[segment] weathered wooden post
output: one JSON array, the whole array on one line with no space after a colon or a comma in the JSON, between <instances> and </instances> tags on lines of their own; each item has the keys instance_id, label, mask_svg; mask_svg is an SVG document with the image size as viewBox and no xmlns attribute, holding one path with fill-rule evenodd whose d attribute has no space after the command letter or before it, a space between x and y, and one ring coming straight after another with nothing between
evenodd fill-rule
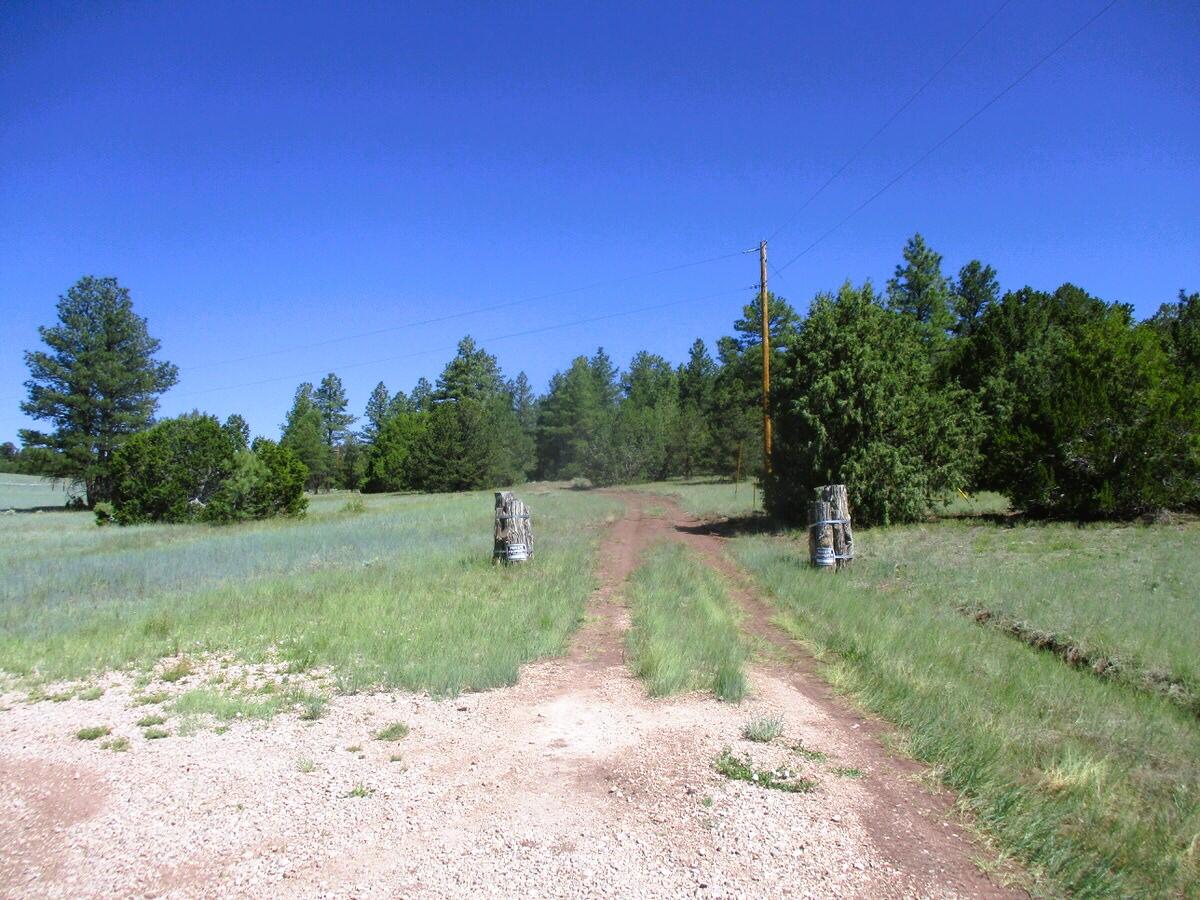
<instances>
[{"instance_id":1,"label":"weathered wooden post","mask_svg":"<svg viewBox=\"0 0 1200 900\"><path fill-rule=\"evenodd\" d=\"M854 545L850 510L847 489L844 484L823 486L820 490L822 499L830 503L830 518L833 522L836 568L840 570L849 568L854 558Z\"/></svg>"},{"instance_id":2,"label":"weathered wooden post","mask_svg":"<svg viewBox=\"0 0 1200 900\"><path fill-rule=\"evenodd\" d=\"M533 558L533 544L530 514L524 502L518 499L510 492L495 492L495 516L493 562L502 561L506 563L524 562Z\"/></svg>"},{"instance_id":3,"label":"weathered wooden post","mask_svg":"<svg viewBox=\"0 0 1200 900\"><path fill-rule=\"evenodd\" d=\"M809 504L810 562L826 571L844 570L850 566L855 556L847 489L844 484L820 486L815 492L817 499Z\"/></svg>"},{"instance_id":4,"label":"weathered wooden post","mask_svg":"<svg viewBox=\"0 0 1200 900\"><path fill-rule=\"evenodd\" d=\"M808 512L810 563L820 571L834 573L836 564L832 529L829 523L830 515L830 504L822 499L809 502Z\"/></svg>"}]
</instances>

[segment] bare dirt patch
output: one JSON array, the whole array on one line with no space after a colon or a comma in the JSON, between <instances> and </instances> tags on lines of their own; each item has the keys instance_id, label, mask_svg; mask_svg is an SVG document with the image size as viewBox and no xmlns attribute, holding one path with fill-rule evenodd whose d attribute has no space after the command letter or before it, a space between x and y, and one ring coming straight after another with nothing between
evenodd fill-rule
<instances>
[{"instance_id":1,"label":"bare dirt patch","mask_svg":"<svg viewBox=\"0 0 1200 900\"><path fill-rule=\"evenodd\" d=\"M0 831L0 892L8 896L512 896L991 896L1005 894L969 864L970 847L947 816L945 799L925 794L911 779L915 768L889 758L876 741L877 727L828 697L817 681L788 662L757 665L750 674L751 696L737 707L700 694L651 700L622 662L627 616L618 592L644 549L657 540L686 539L735 580L716 539L676 530L677 511L664 498L628 494L629 514L611 525L601 550L601 585L567 656L525 667L515 687L446 699L392 692L336 697L316 721L285 713L269 723L234 721L224 734L210 729L182 735L170 720L171 738L148 741L134 724L145 713L128 678L112 675L100 700L26 704L0 697L0 771L5 813L33 795L44 797L44 811L15 824L43 838L19 844ZM817 783L812 793L790 794L722 777L712 764L725 747L762 769L787 766ZM130 740L129 752L112 752L73 738L74 731L99 721ZM742 739L742 726L754 716L780 716L784 733L766 745ZM374 735L394 721L407 723L411 732L399 741L375 741ZM769 616L757 617L747 592L748 625L768 638Z\"/></svg>"}]
</instances>

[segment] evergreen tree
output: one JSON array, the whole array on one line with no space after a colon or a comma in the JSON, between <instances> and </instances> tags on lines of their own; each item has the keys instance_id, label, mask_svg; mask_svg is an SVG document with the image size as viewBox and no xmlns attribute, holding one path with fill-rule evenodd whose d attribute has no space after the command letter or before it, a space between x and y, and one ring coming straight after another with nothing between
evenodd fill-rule
<instances>
[{"instance_id":1,"label":"evergreen tree","mask_svg":"<svg viewBox=\"0 0 1200 900\"><path fill-rule=\"evenodd\" d=\"M1000 293L999 283L994 269L989 265L984 265L978 260L972 260L961 268L952 289L952 301L953 311L957 318L954 328L955 334L960 337L969 337L974 331L986 310L998 300Z\"/></svg>"},{"instance_id":2,"label":"evergreen tree","mask_svg":"<svg viewBox=\"0 0 1200 900\"><path fill-rule=\"evenodd\" d=\"M368 443L373 443L391 411L392 398L384 382L380 381L371 392L366 405L364 419L365 423L361 433L362 439Z\"/></svg>"},{"instance_id":3,"label":"evergreen tree","mask_svg":"<svg viewBox=\"0 0 1200 900\"><path fill-rule=\"evenodd\" d=\"M21 430L21 439L26 448L50 450L43 460L53 467L44 473L83 483L89 507L112 496L112 456L129 437L150 425L160 395L177 382L177 367L154 358L161 344L148 333L145 319L135 314L129 292L114 279L83 277L58 300L58 324L38 330L48 349L24 354L31 375L25 384L29 396L20 409L33 418L51 422L53 431Z\"/></svg>"},{"instance_id":4,"label":"evergreen tree","mask_svg":"<svg viewBox=\"0 0 1200 900\"><path fill-rule=\"evenodd\" d=\"M1187 293L1181 289L1176 303L1163 304L1148 324L1161 336L1168 353L1185 380L1191 382L1200 381L1200 292Z\"/></svg>"},{"instance_id":5,"label":"evergreen tree","mask_svg":"<svg viewBox=\"0 0 1200 900\"><path fill-rule=\"evenodd\" d=\"M551 380L548 393L538 406L537 452L538 474L543 478L571 478L581 476L590 443L609 421L614 413L617 388L612 371L601 350L599 364L582 356L576 358L565 372L556 373Z\"/></svg>"},{"instance_id":6,"label":"evergreen tree","mask_svg":"<svg viewBox=\"0 0 1200 900\"><path fill-rule=\"evenodd\" d=\"M593 374L598 394L598 401L601 407L609 410L614 409L620 396L620 389L618 381L619 371L606 352L603 347L599 347L588 364Z\"/></svg>"},{"instance_id":7,"label":"evergreen tree","mask_svg":"<svg viewBox=\"0 0 1200 900\"><path fill-rule=\"evenodd\" d=\"M249 448L250 440L250 427L241 415L235 413L228 416L222 427L230 436L238 450L245 450Z\"/></svg>"},{"instance_id":8,"label":"evergreen tree","mask_svg":"<svg viewBox=\"0 0 1200 900\"><path fill-rule=\"evenodd\" d=\"M312 395L313 403L320 413L325 434L325 442L331 449L345 440L350 426L357 418L348 413L348 401L342 381L335 373L328 373Z\"/></svg>"},{"instance_id":9,"label":"evergreen tree","mask_svg":"<svg viewBox=\"0 0 1200 900\"><path fill-rule=\"evenodd\" d=\"M326 421L314 401L314 391L312 383L303 383L297 389L292 407L282 428L281 446L291 451L308 469L307 485L309 490L318 491L327 486L333 469L333 453L327 441Z\"/></svg>"},{"instance_id":10,"label":"evergreen tree","mask_svg":"<svg viewBox=\"0 0 1200 900\"><path fill-rule=\"evenodd\" d=\"M385 419L368 451L363 491L370 493L393 492L421 486L421 473L416 473L413 452L429 422L430 414L413 411L397 411ZM435 460L428 463L434 466Z\"/></svg>"},{"instance_id":11,"label":"evergreen tree","mask_svg":"<svg viewBox=\"0 0 1200 900\"><path fill-rule=\"evenodd\" d=\"M416 410L424 412L428 412L432 409L433 393L433 388L426 378L422 376L418 380L414 388L409 401Z\"/></svg>"},{"instance_id":12,"label":"evergreen tree","mask_svg":"<svg viewBox=\"0 0 1200 900\"><path fill-rule=\"evenodd\" d=\"M447 365L438 379L434 399L472 400L484 404L504 389L504 383L496 358L478 346L468 335L459 342L456 355Z\"/></svg>"},{"instance_id":13,"label":"evergreen tree","mask_svg":"<svg viewBox=\"0 0 1200 900\"><path fill-rule=\"evenodd\" d=\"M522 370L509 387L514 411L523 433L532 440L536 434L538 413L537 400L533 391L526 373Z\"/></svg>"},{"instance_id":14,"label":"evergreen tree","mask_svg":"<svg viewBox=\"0 0 1200 900\"><path fill-rule=\"evenodd\" d=\"M680 473L689 477L698 472L715 468L711 455L712 435L709 426L709 421L714 412L713 405L717 368L702 339L697 339L690 348L688 361L678 370L679 406L672 451L677 460Z\"/></svg>"},{"instance_id":15,"label":"evergreen tree","mask_svg":"<svg viewBox=\"0 0 1200 900\"><path fill-rule=\"evenodd\" d=\"M817 295L803 324L798 344L788 353L776 379L774 467L765 492L768 508L783 520L803 523L813 488L823 484L846 483L857 523L867 525L911 521L922 517L934 503L965 487L974 469L979 437L979 417L972 399L957 386L940 386L924 341L927 336L916 317L884 308L869 283L858 289L846 283L836 295Z\"/></svg>"},{"instance_id":16,"label":"evergreen tree","mask_svg":"<svg viewBox=\"0 0 1200 900\"><path fill-rule=\"evenodd\" d=\"M1051 294L1027 288L1007 294L985 314L972 339L963 382L979 386L988 420L984 482L1008 495L1015 505L1033 514L1077 517L1128 516L1157 509L1195 506L1200 500L1200 387L1175 366L1154 325L1137 326L1127 305L1109 304L1068 283Z\"/></svg>"},{"instance_id":17,"label":"evergreen tree","mask_svg":"<svg viewBox=\"0 0 1200 900\"><path fill-rule=\"evenodd\" d=\"M955 323L951 308L951 296L950 287L941 270L942 256L931 249L918 232L905 245L903 252L903 263L896 266L894 277L887 283L887 302L891 309L913 317L921 324L926 344L936 350L942 348Z\"/></svg>"}]
</instances>

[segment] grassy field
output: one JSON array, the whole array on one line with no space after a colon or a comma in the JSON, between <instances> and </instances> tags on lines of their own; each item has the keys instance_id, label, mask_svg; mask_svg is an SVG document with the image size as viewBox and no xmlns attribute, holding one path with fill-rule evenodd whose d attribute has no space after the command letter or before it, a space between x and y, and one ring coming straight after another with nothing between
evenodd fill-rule
<instances>
[{"instance_id":1,"label":"grassy field","mask_svg":"<svg viewBox=\"0 0 1200 900\"><path fill-rule=\"evenodd\" d=\"M705 518L728 517L732 518L746 516L762 511L762 495L751 481L745 481L737 484L708 477L698 477L694 479L682 479L634 485L628 489L672 496L677 500L685 511L694 516Z\"/></svg>"},{"instance_id":2,"label":"grassy field","mask_svg":"<svg viewBox=\"0 0 1200 900\"><path fill-rule=\"evenodd\" d=\"M1192 710L1147 689L1139 672L1164 671L1194 687L1200 667L1200 526L997 525L961 520L861 531L854 571L831 578L808 570L803 543L759 535L736 540L735 555L775 600L783 626L818 652L831 683L901 727L910 753L930 763L1000 844L1044 876L1051 890L1085 896L1200 896L1200 721ZM1043 631L1068 635L1082 647L1129 663L1105 678L963 614L963 609L991 609Z\"/></svg>"},{"instance_id":3,"label":"grassy field","mask_svg":"<svg viewBox=\"0 0 1200 900\"><path fill-rule=\"evenodd\" d=\"M653 549L631 579L625 596L632 610L632 627L627 641L635 673L644 680L652 697L705 689L722 699L737 702L746 692L744 665L748 655L746 641L740 633L732 604L718 575L679 544L663 544Z\"/></svg>"},{"instance_id":4,"label":"grassy field","mask_svg":"<svg viewBox=\"0 0 1200 900\"><path fill-rule=\"evenodd\" d=\"M344 690L378 683L448 693L512 683L522 662L560 652L579 621L593 582L591 559L600 522L619 507L602 495L550 490L526 496L538 523L538 566L511 569L491 566L492 503L491 494L368 497L365 512L348 511L346 495L315 498L307 518L216 528L204 526L148 526L97 529L91 515L65 512L0 517L0 670L46 678L73 678L116 666L146 667L165 654L228 653L247 660L281 657L294 669L333 664Z\"/></svg>"},{"instance_id":5,"label":"grassy field","mask_svg":"<svg viewBox=\"0 0 1200 900\"><path fill-rule=\"evenodd\" d=\"M37 509L63 509L69 498L77 494L78 490L65 483L35 476L6 473L0 473L0 510L15 509L19 511Z\"/></svg>"}]
</instances>

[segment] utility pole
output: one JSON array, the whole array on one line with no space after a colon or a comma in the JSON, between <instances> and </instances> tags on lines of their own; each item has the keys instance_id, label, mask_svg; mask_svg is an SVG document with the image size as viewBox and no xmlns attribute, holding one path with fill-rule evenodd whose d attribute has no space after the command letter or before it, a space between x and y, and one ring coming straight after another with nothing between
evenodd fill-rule
<instances>
[{"instance_id":1,"label":"utility pole","mask_svg":"<svg viewBox=\"0 0 1200 900\"><path fill-rule=\"evenodd\" d=\"M762 348L762 397L764 469L766 474L772 474L772 427L770 415L770 356L769 317L767 283L767 243L764 239L759 245L760 269L761 340Z\"/></svg>"}]
</instances>

